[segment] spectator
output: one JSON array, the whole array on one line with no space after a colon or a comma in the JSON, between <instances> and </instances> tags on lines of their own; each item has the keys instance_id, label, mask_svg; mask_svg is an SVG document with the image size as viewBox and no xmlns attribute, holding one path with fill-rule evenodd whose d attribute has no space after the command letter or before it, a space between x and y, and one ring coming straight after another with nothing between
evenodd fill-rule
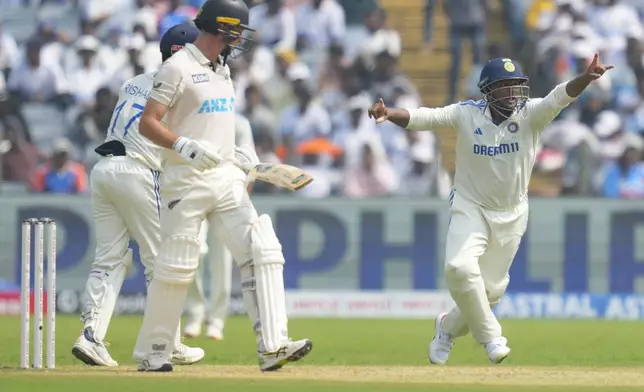
<instances>
[{"instance_id":1,"label":"spectator","mask_svg":"<svg viewBox=\"0 0 644 392\"><path fill-rule=\"evenodd\" d=\"M101 44L98 40L94 39L91 45L95 47L96 54L95 59L98 67L107 75L111 75L115 73L128 63L128 55L126 45L129 41L121 27L113 27L108 30L106 41ZM84 40L89 41L89 37L94 38L92 35L84 35L79 38L76 45L77 47Z\"/></svg>"},{"instance_id":2,"label":"spectator","mask_svg":"<svg viewBox=\"0 0 644 392\"><path fill-rule=\"evenodd\" d=\"M605 170L606 175L603 188L603 196L610 198L619 198L640 199L644 198L644 166L641 161L642 155L642 151L629 145L624 151L617 161L608 163Z\"/></svg>"},{"instance_id":3,"label":"spectator","mask_svg":"<svg viewBox=\"0 0 644 392\"><path fill-rule=\"evenodd\" d=\"M258 136L258 130L269 133L270 138L274 140L277 136L277 120L275 115L265 104L265 98L261 89L258 85L252 84L246 88L245 95L245 99L246 103L245 107L244 114L248 119L250 121L254 136Z\"/></svg>"},{"instance_id":4,"label":"spectator","mask_svg":"<svg viewBox=\"0 0 644 392\"><path fill-rule=\"evenodd\" d=\"M108 74L101 68L96 60L96 56L99 46L99 42L94 36L81 36L77 41L75 45L77 53L80 58L80 64L76 67L70 70L68 74L69 90L76 102L86 107L94 105L94 99L97 91L101 87L108 81Z\"/></svg>"},{"instance_id":5,"label":"spectator","mask_svg":"<svg viewBox=\"0 0 644 392\"><path fill-rule=\"evenodd\" d=\"M325 66L322 67L318 85L318 90L322 92L329 90L337 91L341 89L342 77L342 71L350 65L349 60L345 57L343 46L339 43L332 43L328 49L328 58Z\"/></svg>"},{"instance_id":6,"label":"spectator","mask_svg":"<svg viewBox=\"0 0 644 392\"><path fill-rule=\"evenodd\" d=\"M68 59L66 56L66 47L71 43L71 39L66 34L59 32L54 22L47 21L43 21L38 24L36 33L33 39L41 42L41 62L45 65L53 67L59 67L64 70L67 65Z\"/></svg>"},{"instance_id":7,"label":"spectator","mask_svg":"<svg viewBox=\"0 0 644 392\"><path fill-rule=\"evenodd\" d=\"M293 92L297 100L297 104L287 108L281 113L280 128L280 134L285 151L283 160L287 161L292 161L295 157L295 151L298 145L308 140L321 137L326 138L330 136L331 132L331 121L327 112L315 99L314 92L309 83L310 72L307 66L301 63L296 63L289 68L288 77L291 82Z\"/></svg>"},{"instance_id":8,"label":"spectator","mask_svg":"<svg viewBox=\"0 0 644 392\"><path fill-rule=\"evenodd\" d=\"M360 163L352 167L347 168L344 184L344 194L348 197L352 198L381 197L388 196L395 192L398 186L398 181L397 174L389 163L386 156L375 153L370 143L366 143L362 145Z\"/></svg>"},{"instance_id":9,"label":"spectator","mask_svg":"<svg viewBox=\"0 0 644 392\"><path fill-rule=\"evenodd\" d=\"M122 84L135 76L146 72L146 70L143 59L143 51L145 50L146 44L144 37L138 34L136 34L129 37L125 46L127 50L128 61L122 65L120 69L116 70L109 81L111 90L115 92L118 91Z\"/></svg>"},{"instance_id":10,"label":"spectator","mask_svg":"<svg viewBox=\"0 0 644 392\"><path fill-rule=\"evenodd\" d=\"M41 156L40 152L31 143L24 139L24 135L20 132L16 126L15 120L10 119L3 121L5 140L9 142L9 149L4 154L0 153L2 164L2 181L20 182L33 189L35 186L34 178Z\"/></svg>"},{"instance_id":11,"label":"spectator","mask_svg":"<svg viewBox=\"0 0 644 392\"><path fill-rule=\"evenodd\" d=\"M89 162L96 159L96 155L93 150L98 144L102 143L110 130L110 123L113 111L118 97L107 88L101 88L96 92L95 105L86 109L80 113L76 121L76 128L73 133L72 141L83 150L85 150L85 162Z\"/></svg>"},{"instance_id":12,"label":"spectator","mask_svg":"<svg viewBox=\"0 0 644 392\"><path fill-rule=\"evenodd\" d=\"M250 26L257 31L256 39L259 44L272 48L277 51L286 51L295 49L296 41L296 27L295 16L289 8L283 6L282 0L266 0L266 1L251 8L250 13Z\"/></svg>"},{"instance_id":13,"label":"spectator","mask_svg":"<svg viewBox=\"0 0 644 392\"><path fill-rule=\"evenodd\" d=\"M400 186L396 195L410 197L426 197L431 195L431 192L435 191L432 186L435 174L432 166L435 156L434 135L430 132L406 132L409 146L409 158L408 165L401 174Z\"/></svg>"},{"instance_id":14,"label":"spectator","mask_svg":"<svg viewBox=\"0 0 644 392\"><path fill-rule=\"evenodd\" d=\"M473 64L480 64L482 61L486 37L485 30L485 24L488 6L488 0L450 0L443 3L450 21L450 47L451 63L449 75L449 94L447 99L448 105L456 101L458 93L458 83L461 70L462 51L461 48L463 40L467 38L471 41L473 52ZM431 33L432 25L431 21L436 2L436 0L427 0L426 11L426 15L425 40L428 47L432 47L432 38Z\"/></svg>"},{"instance_id":15,"label":"spectator","mask_svg":"<svg viewBox=\"0 0 644 392\"><path fill-rule=\"evenodd\" d=\"M384 48L388 48L393 53L401 53L402 49L402 42L400 34L395 30L387 28L387 14L385 10L381 8L375 8L365 16L364 26L349 37L345 43L345 49L347 57L350 61L359 61L364 64L368 71L373 69L375 55Z\"/></svg>"},{"instance_id":16,"label":"spectator","mask_svg":"<svg viewBox=\"0 0 644 392\"><path fill-rule=\"evenodd\" d=\"M46 164L37 171L35 181L35 191L43 193L59 193L70 194L85 193L87 190L87 177L84 166L75 162L71 161L69 156L72 148L71 143L66 139L59 139L54 144L52 155L48 163Z\"/></svg>"},{"instance_id":17,"label":"spectator","mask_svg":"<svg viewBox=\"0 0 644 392\"><path fill-rule=\"evenodd\" d=\"M159 23L159 32L158 36L161 37L167 32L167 30L176 25L192 19L195 15L194 8L184 6L181 0L169 0L169 10L161 19Z\"/></svg>"},{"instance_id":18,"label":"spectator","mask_svg":"<svg viewBox=\"0 0 644 392\"><path fill-rule=\"evenodd\" d=\"M12 73L8 82L8 90L22 101L33 102L52 102L56 101L58 97L67 92L67 82L63 74L61 69L55 66L41 63L41 52L42 44L38 41L31 41L27 44L26 53L26 60Z\"/></svg>"},{"instance_id":19,"label":"spectator","mask_svg":"<svg viewBox=\"0 0 644 392\"><path fill-rule=\"evenodd\" d=\"M372 102L371 98L367 93L362 93L350 98L347 104L349 121L345 129L339 129L333 134L333 139L336 145L344 146L344 155L343 159L345 167L356 167L359 163L362 157L362 146L367 143L381 155L385 155L380 133L375 127L373 120L369 119L367 112Z\"/></svg>"},{"instance_id":20,"label":"spectator","mask_svg":"<svg viewBox=\"0 0 644 392\"><path fill-rule=\"evenodd\" d=\"M264 94L267 99L270 109L275 113L280 113L288 106L295 103L295 99L291 85L288 76L288 70L297 60L297 54L293 51L287 50L285 51L277 51L275 59L277 71L270 80L263 84L264 90Z\"/></svg>"},{"instance_id":21,"label":"spectator","mask_svg":"<svg viewBox=\"0 0 644 392\"><path fill-rule=\"evenodd\" d=\"M134 21L135 25L141 25L145 34L145 36L155 40L158 36L158 30L157 26L159 21L156 13L152 5L153 0L136 0L136 3Z\"/></svg>"},{"instance_id":22,"label":"spectator","mask_svg":"<svg viewBox=\"0 0 644 392\"><path fill-rule=\"evenodd\" d=\"M335 0L311 0L310 2L304 3L299 6L296 11L296 21L298 38L304 41L304 47L315 48L317 50L326 48L333 42L338 42L343 40L345 36L346 24L344 10Z\"/></svg>"},{"instance_id":23,"label":"spectator","mask_svg":"<svg viewBox=\"0 0 644 392\"><path fill-rule=\"evenodd\" d=\"M390 102L395 103L397 96L410 96L418 100L419 94L410 79L400 71L398 66L400 53L394 52L389 48L385 48L377 54L375 62L375 68L371 75L372 86L370 90L373 97L383 98L384 102Z\"/></svg>"}]
</instances>

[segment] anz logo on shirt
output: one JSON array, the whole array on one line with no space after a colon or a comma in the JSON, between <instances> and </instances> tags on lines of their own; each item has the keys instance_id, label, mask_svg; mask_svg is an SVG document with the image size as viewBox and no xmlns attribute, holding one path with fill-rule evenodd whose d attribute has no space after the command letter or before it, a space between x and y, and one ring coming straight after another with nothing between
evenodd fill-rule
<instances>
[{"instance_id":1,"label":"anz logo on shirt","mask_svg":"<svg viewBox=\"0 0 644 392\"><path fill-rule=\"evenodd\" d=\"M512 143L503 143L497 146L488 146L484 145L474 144L473 148L473 152L475 155L494 156L498 155L514 153L519 151L519 142L514 142Z\"/></svg>"},{"instance_id":2,"label":"anz logo on shirt","mask_svg":"<svg viewBox=\"0 0 644 392\"><path fill-rule=\"evenodd\" d=\"M213 98L204 100L197 114L225 113L234 111L234 105L235 101L234 96L230 98Z\"/></svg>"}]
</instances>

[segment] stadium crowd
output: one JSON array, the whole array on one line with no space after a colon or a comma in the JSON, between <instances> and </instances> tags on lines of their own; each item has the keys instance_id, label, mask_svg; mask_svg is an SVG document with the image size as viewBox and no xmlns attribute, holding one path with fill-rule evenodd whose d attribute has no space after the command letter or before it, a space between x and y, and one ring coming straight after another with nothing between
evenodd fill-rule
<instances>
[{"instance_id":1,"label":"stadium crowd","mask_svg":"<svg viewBox=\"0 0 644 392\"><path fill-rule=\"evenodd\" d=\"M433 132L408 133L391 124L377 126L367 118L366 108L381 96L391 106L414 107L423 103L411 80L398 68L403 46L400 34L388 26L386 13L375 0L247 0L251 10L251 26L257 30L252 52L229 62L237 88L236 110L250 121L258 154L263 161L292 163L310 171L317 180L297 197L341 195L354 198L394 196L446 196L452 183L441 163L440 148ZM203 0L0 0L0 121L3 189L74 193L87 190L87 172L99 157L92 150L105 139L121 83L133 76L159 67L158 38L171 26L194 17ZM644 165L642 161L644 126L644 0L501 0L509 37L507 49L496 42L486 44L485 26L489 0L443 0L443 8L450 21L452 70L444 70L450 93L447 102L468 97L479 99L476 83L481 65L488 57L515 57L531 79L532 95L543 96L554 86L582 70L595 51L617 67L572 105L543 133L543 147L538 156L536 170L561 173L561 194L629 198L644 198ZM459 94L460 41L471 38L475 62L465 83L464 94ZM432 50L432 16L440 0L427 0L425 50ZM278 192L272 187L259 187L256 192Z\"/></svg>"}]
</instances>

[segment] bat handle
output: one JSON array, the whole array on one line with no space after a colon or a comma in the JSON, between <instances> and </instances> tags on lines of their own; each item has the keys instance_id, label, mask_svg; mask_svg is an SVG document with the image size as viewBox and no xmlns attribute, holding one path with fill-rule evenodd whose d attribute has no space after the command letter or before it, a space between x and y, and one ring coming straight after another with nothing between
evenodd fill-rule
<instances>
[{"instance_id":1,"label":"bat handle","mask_svg":"<svg viewBox=\"0 0 644 392\"><path fill-rule=\"evenodd\" d=\"M238 159L233 159L233 161L234 165L247 174L248 174L250 170L255 166L249 163L242 163L237 160Z\"/></svg>"}]
</instances>

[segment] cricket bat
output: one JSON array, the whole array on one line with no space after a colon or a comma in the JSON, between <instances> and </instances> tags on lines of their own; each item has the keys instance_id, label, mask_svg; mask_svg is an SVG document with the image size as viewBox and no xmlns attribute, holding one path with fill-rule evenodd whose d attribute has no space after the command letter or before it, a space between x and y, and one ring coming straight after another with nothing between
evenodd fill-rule
<instances>
[{"instance_id":1,"label":"cricket bat","mask_svg":"<svg viewBox=\"0 0 644 392\"><path fill-rule=\"evenodd\" d=\"M273 184L278 187L287 189L291 191L296 191L302 189L313 181L313 177L305 171L297 167L285 164L277 164L261 163L256 165L246 164L242 164L236 161L236 165L249 176L251 180L258 180Z\"/></svg>"}]
</instances>

